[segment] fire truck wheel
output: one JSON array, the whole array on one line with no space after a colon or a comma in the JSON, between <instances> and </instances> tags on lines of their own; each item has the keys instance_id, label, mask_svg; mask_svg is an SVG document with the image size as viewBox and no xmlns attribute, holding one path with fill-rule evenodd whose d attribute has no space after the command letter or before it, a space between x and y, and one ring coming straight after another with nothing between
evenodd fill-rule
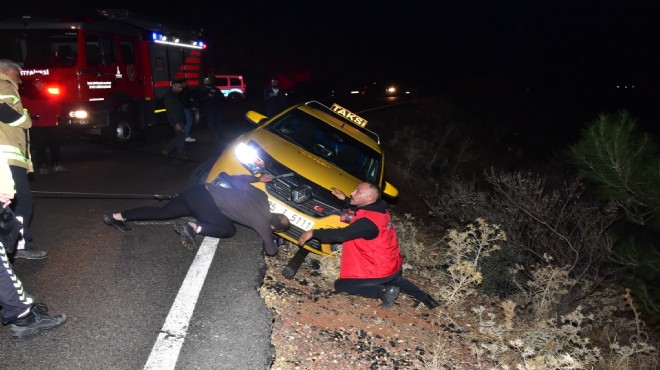
<instances>
[{"instance_id":1,"label":"fire truck wheel","mask_svg":"<svg viewBox=\"0 0 660 370\"><path fill-rule=\"evenodd\" d=\"M126 143L134 139L135 139L137 133L133 124L128 114L124 112L116 112L113 117L112 126L112 132L114 139L121 143Z\"/></svg>"}]
</instances>

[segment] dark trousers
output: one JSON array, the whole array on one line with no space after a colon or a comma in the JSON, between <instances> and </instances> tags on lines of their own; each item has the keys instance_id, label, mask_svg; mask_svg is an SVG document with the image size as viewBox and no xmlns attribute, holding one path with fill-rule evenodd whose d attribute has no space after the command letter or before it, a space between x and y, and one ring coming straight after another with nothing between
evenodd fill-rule
<instances>
[{"instance_id":1,"label":"dark trousers","mask_svg":"<svg viewBox=\"0 0 660 370\"><path fill-rule=\"evenodd\" d=\"M0 305L2 308L2 324L6 324L13 321L20 315L28 310L31 306L33 302L31 298L26 295L21 282L15 274L4 247L0 242Z\"/></svg>"},{"instance_id":2,"label":"dark trousers","mask_svg":"<svg viewBox=\"0 0 660 370\"><path fill-rule=\"evenodd\" d=\"M417 300L422 301L428 297L428 294L419 288L412 282L402 277L402 269L392 275L384 278L372 279L337 279L334 284L336 291L353 295L357 295L369 298L380 298L382 292L385 286L390 285L394 285L399 287L401 292L408 294Z\"/></svg>"},{"instance_id":3,"label":"dark trousers","mask_svg":"<svg viewBox=\"0 0 660 370\"><path fill-rule=\"evenodd\" d=\"M27 169L18 166L10 165L12 176L15 183L16 193L13 201L12 202L13 210L16 216L21 216L23 220L24 238L26 242L26 248L28 243L32 241L32 235L29 229L33 213L33 195L32 195L28 177Z\"/></svg>"},{"instance_id":4,"label":"dark trousers","mask_svg":"<svg viewBox=\"0 0 660 370\"><path fill-rule=\"evenodd\" d=\"M34 149L33 164L38 167L49 165L59 164L61 155L60 144L60 135L58 126L33 126L30 130L31 144ZM50 161L48 161L48 151L50 151Z\"/></svg>"},{"instance_id":5,"label":"dark trousers","mask_svg":"<svg viewBox=\"0 0 660 370\"><path fill-rule=\"evenodd\" d=\"M219 210L210 194L204 184L198 184L186 190L175 198L170 201L164 207L140 207L121 212L123 218L130 221L137 220L160 220L171 219L189 216L194 218L198 221L198 225L202 227L201 233L204 235L219 238L228 238L236 234L236 228L232 220L226 216Z\"/></svg>"},{"instance_id":6,"label":"dark trousers","mask_svg":"<svg viewBox=\"0 0 660 370\"><path fill-rule=\"evenodd\" d=\"M212 134L213 138L221 138L221 114L220 109L214 107L206 110L206 117L207 125L209 130Z\"/></svg>"},{"instance_id":7,"label":"dark trousers","mask_svg":"<svg viewBox=\"0 0 660 370\"><path fill-rule=\"evenodd\" d=\"M175 134L175 138L171 140L168 144L164 149L168 154L172 152L176 148L177 154L182 159L185 155L184 147L186 135L183 129L181 132L174 129Z\"/></svg>"}]
</instances>

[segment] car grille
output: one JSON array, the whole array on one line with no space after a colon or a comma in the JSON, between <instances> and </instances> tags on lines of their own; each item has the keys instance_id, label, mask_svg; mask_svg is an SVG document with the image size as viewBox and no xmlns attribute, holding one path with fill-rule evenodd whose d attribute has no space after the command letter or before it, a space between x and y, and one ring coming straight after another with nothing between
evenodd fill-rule
<instances>
[{"instance_id":1,"label":"car grille","mask_svg":"<svg viewBox=\"0 0 660 370\"><path fill-rule=\"evenodd\" d=\"M277 199L292 208L308 216L315 218L323 218L332 215L341 215L343 209L347 208L344 203L332 195L331 191L322 187L303 177L298 175L288 167L277 161L267 153L259 148L259 154L271 174L276 176L285 174L294 173L294 175L289 177L282 177L266 183L266 189L269 195ZM297 203L292 200L292 191L301 186L308 186L311 190L311 198L301 203Z\"/></svg>"},{"instance_id":2,"label":"car grille","mask_svg":"<svg viewBox=\"0 0 660 370\"><path fill-rule=\"evenodd\" d=\"M307 181L293 181L282 179L277 179L266 184L266 188L271 195L295 209L307 215L317 218L326 217L332 215L341 215L341 209L327 201L319 197L319 192L329 192L317 186L313 186ZM296 203L291 200L291 196L292 190L302 184L312 187L312 195L310 199L302 203Z\"/></svg>"},{"instance_id":3,"label":"car grille","mask_svg":"<svg viewBox=\"0 0 660 370\"><path fill-rule=\"evenodd\" d=\"M292 225L284 234L294 239L294 240L298 240L300 236L303 232L303 230L297 227ZM317 239L309 239L305 244L305 245L310 246L319 251L322 251L321 244Z\"/></svg>"}]
</instances>

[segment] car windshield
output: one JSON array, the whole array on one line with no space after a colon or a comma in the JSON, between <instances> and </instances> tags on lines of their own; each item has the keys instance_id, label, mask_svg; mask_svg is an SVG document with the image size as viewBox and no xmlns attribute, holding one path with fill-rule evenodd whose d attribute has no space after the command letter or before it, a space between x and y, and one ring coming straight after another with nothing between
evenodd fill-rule
<instances>
[{"instance_id":1,"label":"car windshield","mask_svg":"<svg viewBox=\"0 0 660 370\"><path fill-rule=\"evenodd\" d=\"M327 123L298 109L294 109L265 128L273 133L322 158L361 180L376 183L380 176L381 156L378 152Z\"/></svg>"},{"instance_id":2,"label":"car windshield","mask_svg":"<svg viewBox=\"0 0 660 370\"><path fill-rule=\"evenodd\" d=\"M19 63L24 69L37 68L69 67L74 65L77 53L77 38L75 31L63 30L3 30L0 34L0 58L13 60Z\"/></svg>"}]
</instances>

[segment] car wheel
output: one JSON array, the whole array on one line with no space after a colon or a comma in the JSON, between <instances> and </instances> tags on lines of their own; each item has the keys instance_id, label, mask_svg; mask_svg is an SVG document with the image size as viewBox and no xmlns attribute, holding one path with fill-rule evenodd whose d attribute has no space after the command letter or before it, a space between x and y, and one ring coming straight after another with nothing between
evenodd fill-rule
<instances>
[{"instance_id":1,"label":"car wheel","mask_svg":"<svg viewBox=\"0 0 660 370\"><path fill-rule=\"evenodd\" d=\"M231 93L230 95L229 93L228 100L231 102L237 102L242 100L242 98L240 94L236 93Z\"/></svg>"}]
</instances>

